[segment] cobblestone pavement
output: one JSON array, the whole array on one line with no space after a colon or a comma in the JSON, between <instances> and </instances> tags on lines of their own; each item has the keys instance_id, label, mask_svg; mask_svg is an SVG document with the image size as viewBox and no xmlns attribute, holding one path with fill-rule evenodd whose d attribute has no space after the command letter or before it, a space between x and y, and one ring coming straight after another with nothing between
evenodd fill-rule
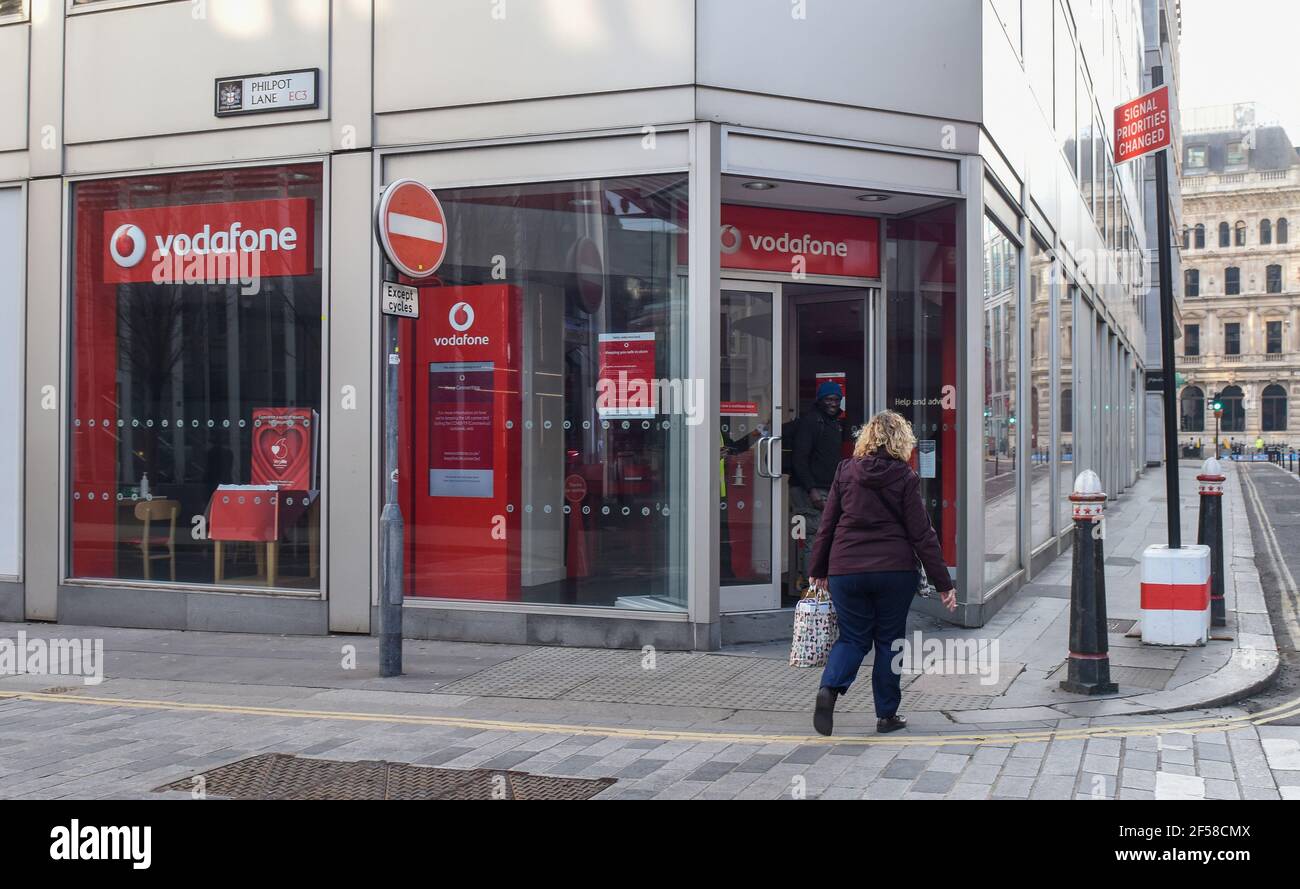
<instances>
[{"instance_id":1,"label":"cobblestone pavement","mask_svg":"<svg viewBox=\"0 0 1300 889\"><path fill-rule=\"evenodd\" d=\"M1300 727L1252 723L1240 709L1157 716L1066 721L1048 731L1036 726L974 738L916 731L887 737L854 734L835 739L652 726L643 714L621 724L611 710L603 728L577 724L594 716L591 711L540 714L520 709L516 723L403 712L391 699L412 696L370 691L353 697L367 713L391 710L393 721L355 711L327 713L271 704L261 710L218 702L219 695L190 693L185 700L74 702L63 696L22 695L0 699L0 798L158 797L152 789L258 753L281 752L345 760L385 759L454 768L510 769L550 775L618 778L599 798L1108 799L1300 799ZM571 721L571 725L531 722L539 715Z\"/></svg>"}]
</instances>

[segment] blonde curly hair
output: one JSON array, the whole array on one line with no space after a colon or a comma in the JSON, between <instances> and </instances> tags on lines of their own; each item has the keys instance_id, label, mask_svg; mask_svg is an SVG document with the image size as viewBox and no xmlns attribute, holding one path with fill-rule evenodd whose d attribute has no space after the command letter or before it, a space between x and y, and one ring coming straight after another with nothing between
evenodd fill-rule
<instances>
[{"instance_id":1,"label":"blonde curly hair","mask_svg":"<svg viewBox=\"0 0 1300 889\"><path fill-rule=\"evenodd\" d=\"M854 452L855 458L861 458L869 454L873 454L883 448L890 456L905 462L909 460L916 444L916 439L910 422L898 413L890 410L883 410L874 415L862 429L857 437Z\"/></svg>"}]
</instances>

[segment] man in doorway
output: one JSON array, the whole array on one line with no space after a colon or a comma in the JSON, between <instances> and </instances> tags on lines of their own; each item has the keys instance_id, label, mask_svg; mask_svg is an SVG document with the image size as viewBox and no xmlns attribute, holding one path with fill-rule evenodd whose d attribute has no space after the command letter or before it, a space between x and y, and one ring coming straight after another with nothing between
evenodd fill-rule
<instances>
[{"instance_id":1,"label":"man in doorway","mask_svg":"<svg viewBox=\"0 0 1300 889\"><path fill-rule=\"evenodd\" d=\"M804 518L803 539L796 539L795 589L801 595L808 583L808 565L812 542L817 533L825 500L843 453L843 443L849 436L841 417L842 390L837 383L826 381L819 386L812 407L800 416L795 425L792 459L791 507L794 513Z\"/></svg>"}]
</instances>

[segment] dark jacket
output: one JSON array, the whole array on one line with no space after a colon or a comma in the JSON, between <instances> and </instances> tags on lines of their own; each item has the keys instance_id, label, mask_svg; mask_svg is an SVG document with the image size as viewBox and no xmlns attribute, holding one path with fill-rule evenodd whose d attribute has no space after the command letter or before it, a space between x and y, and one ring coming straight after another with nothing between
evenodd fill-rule
<instances>
[{"instance_id":1,"label":"dark jacket","mask_svg":"<svg viewBox=\"0 0 1300 889\"><path fill-rule=\"evenodd\" d=\"M795 425L792 469L793 483L808 492L816 488L829 489L842 455L842 444L846 437L843 423L826 415L820 408L815 405L800 416Z\"/></svg>"},{"instance_id":2,"label":"dark jacket","mask_svg":"<svg viewBox=\"0 0 1300 889\"><path fill-rule=\"evenodd\" d=\"M913 570L919 558L930 581L939 593L953 589L937 536L920 495L920 479L907 463L889 457L882 453L843 460L836 471L813 546L809 572L811 578L875 571Z\"/></svg>"}]
</instances>

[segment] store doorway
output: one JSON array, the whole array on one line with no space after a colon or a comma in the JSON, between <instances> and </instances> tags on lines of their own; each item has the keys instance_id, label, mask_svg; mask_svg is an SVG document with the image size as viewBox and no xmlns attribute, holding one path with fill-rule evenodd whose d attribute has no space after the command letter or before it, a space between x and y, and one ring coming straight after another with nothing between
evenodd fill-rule
<instances>
[{"instance_id":1,"label":"store doorway","mask_svg":"<svg viewBox=\"0 0 1300 889\"><path fill-rule=\"evenodd\" d=\"M722 612L769 610L792 605L806 589L809 557L820 514L821 497L830 480L826 469L851 453L854 436L874 404L872 365L877 289L819 284L800 284L724 279L721 290L720 397L719 411L721 484L719 493L720 605ZM817 391L824 383L838 387L841 397L838 440L832 444L823 435L817 448L796 449L801 416L812 421Z\"/></svg>"}]
</instances>

